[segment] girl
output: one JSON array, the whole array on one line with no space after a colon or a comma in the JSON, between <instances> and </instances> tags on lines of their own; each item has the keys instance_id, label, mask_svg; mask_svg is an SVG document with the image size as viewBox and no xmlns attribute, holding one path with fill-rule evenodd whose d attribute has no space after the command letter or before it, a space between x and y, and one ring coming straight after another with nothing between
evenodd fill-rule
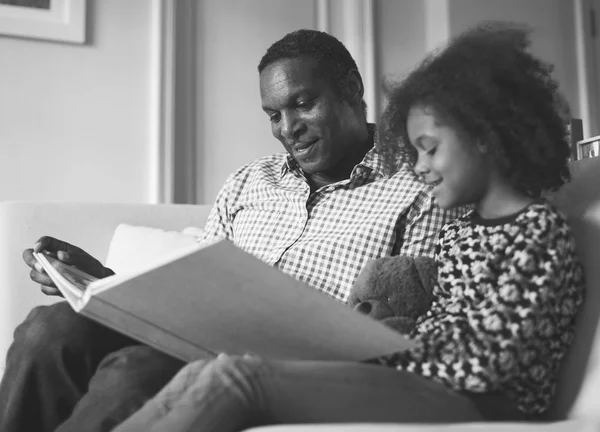
<instances>
[{"instance_id":1,"label":"girl","mask_svg":"<svg viewBox=\"0 0 600 432\"><path fill-rule=\"evenodd\" d=\"M565 109L549 66L529 53L528 31L499 22L471 30L452 41L444 50L426 59L406 80L391 89L389 103L383 118L383 134L389 143L399 143L400 153L429 188L439 205L445 209L470 204L473 210L442 229L437 246L438 280L431 309L419 319L412 337L419 343L417 349L392 354L360 364L332 362L272 361L255 357L230 357L223 354L214 360L190 363L152 400L120 426L115 431L238 431L257 424L331 422L458 422L492 420L520 420L536 418L547 411L553 399L559 365L572 339L575 315L582 301L583 279L567 220L541 195L560 186L568 179L569 146L563 116Z\"/></svg>"}]
</instances>

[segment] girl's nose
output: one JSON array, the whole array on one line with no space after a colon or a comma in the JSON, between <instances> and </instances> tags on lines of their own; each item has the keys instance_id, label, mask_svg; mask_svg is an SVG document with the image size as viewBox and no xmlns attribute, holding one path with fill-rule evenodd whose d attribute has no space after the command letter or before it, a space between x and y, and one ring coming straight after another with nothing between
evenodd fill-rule
<instances>
[{"instance_id":1,"label":"girl's nose","mask_svg":"<svg viewBox=\"0 0 600 432\"><path fill-rule=\"evenodd\" d=\"M416 174L422 177L429 172L429 168L427 167L426 163L425 163L421 160L423 159L418 157L413 169Z\"/></svg>"}]
</instances>

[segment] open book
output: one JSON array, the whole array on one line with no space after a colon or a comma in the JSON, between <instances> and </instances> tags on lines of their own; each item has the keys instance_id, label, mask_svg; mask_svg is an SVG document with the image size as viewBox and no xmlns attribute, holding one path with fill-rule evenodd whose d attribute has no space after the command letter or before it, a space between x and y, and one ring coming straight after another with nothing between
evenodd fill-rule
<instances>
[{"instance_id":1,"label":"open book","mask_svg":"<svg viewBox=\"0 0 600 432\"><path fill-rule=\"evenodd\" d=\"M204 247L184 248L146 269L101 279L96 279L45 254L34 254L74 310L104 325L185 361L211 357L221 352L232 354L252 353L268 358L358 361L413 347L413 342L379 322L357 312L306 284L291 277L238 248L228 241L224 240Z\"/></svg>"}]
</instances>

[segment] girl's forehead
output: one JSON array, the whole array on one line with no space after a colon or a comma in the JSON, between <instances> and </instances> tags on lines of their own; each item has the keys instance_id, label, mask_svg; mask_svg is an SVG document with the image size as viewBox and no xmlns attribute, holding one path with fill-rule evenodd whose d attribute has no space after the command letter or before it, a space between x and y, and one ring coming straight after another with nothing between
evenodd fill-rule
<instances>
[{"instance_id":1,"label":"girl's forehead","mask_svg":"<svg viewBox=\"0 0 600 432\"><path fill-rule=\"evenodd\" d=\"M407 125L409 132L412 130L413 133L422 132L425 130L431 130L449 126L446 122L444 122L441 118L432 108L417 106L412 108L409 112L407 120Z\"/></svg>"},{"instance_id":2,"label":"girl's forehead","mask_svg":"<svg viewBox=\"0 0 600 432\"><path fill-rule=\"evenodd\" d=\"M474 140L478 138L467 131L469 130L450 114L445 112L441 109L433 105L423 104L415 104L409 111L407 122L407 128L410 130L412 128L435 130L442 130L450 131L465 140L470 141Z\"/></svg>"},{"instance_id":3,"label":"girl's forehead","mask_svg":"<svg viewBox=\"0 0 600 432\"><path fill-rule=\"evenodd\" d=\"M445 116L441 115L438 109L431 105L423 104L415 104L409 111L409 118L413 117L413 118L417 117L426 118L430 121L436 126L450 126L449 122L445 120Z\"/></svg>"}]
</instances>

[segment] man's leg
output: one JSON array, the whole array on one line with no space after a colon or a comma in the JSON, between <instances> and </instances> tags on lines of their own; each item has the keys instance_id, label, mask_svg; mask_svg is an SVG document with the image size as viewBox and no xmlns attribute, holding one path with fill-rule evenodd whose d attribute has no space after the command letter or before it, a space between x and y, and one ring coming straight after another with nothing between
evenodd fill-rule
<instances>
[{"instance_id":1,"label":"man's leg","mask_svg":"<svg viewBox=\"0 0 600 432\"><path fill-rule=\"evenodd\" d=\"M158 395L117 428L113 432L183 432L192 430L233 432L256 425L290 423L365 422L443 423L481 421L486 420L470 399L439 384L415 375L380 366L346 362L266 361L256 358L238 358L222 356L214 361L193 363L184 368ZM522 419L516 408L512 412L507 408L507 418Z\"/></svg>"},{"instance_id":2,"label":"man's leg","mask_svg":"<svg viewBox=\"0 0 600 432\"><path fill-rule=\"evenodd\" d=\"M65 301L51 306L44 306L33 309L23 323L15 330L14 339L7 356L6 367L0 387L0 431L5 432L35 431L39 432L52 431L70 415L75 405L87 390L89 381L101 360L109 353L136 343L132 340L76 314Z\"/></svg>"},{"instance_id":3,"label":"man's leg","mask_svg":"<svg viewBox=\"0 0 600 432\"><path fill-rule=\"evenodd\" d=\"M181 361L143 345L136 345L127 347L108 355L100 364L89 384L89 390L81 399L68 419L56 429L56 432L108 432L140 408L151 398L156 395L185 364Z\"/></svg>"}]
</instances>

